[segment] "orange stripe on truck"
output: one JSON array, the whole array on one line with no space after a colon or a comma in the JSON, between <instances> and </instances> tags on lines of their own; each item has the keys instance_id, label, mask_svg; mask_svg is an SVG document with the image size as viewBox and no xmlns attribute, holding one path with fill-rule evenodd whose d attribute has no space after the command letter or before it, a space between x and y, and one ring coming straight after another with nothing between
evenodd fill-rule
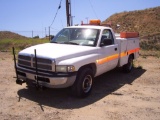
<instances>
[{"instance_id":1,"label":"orange stripe on truck","mask_svg":"<svg viewBox=\"0 0 160 120\"><path fill-rule=\"evenodd\" d=\"M135 51L135 52L139 52L140 48L136 48Z\"/></svg>"},{"instance_id":2,"label":"orange stripe on truck","mask_svg":"<svg viewBox=\"0 0 160 120\"><path fill-rule=\"evenodd\" d=\"M107 62L118 58L119 56L119 54L115 54L110 56L97 60L96 59L97 64L103 64ZM120 55L120 57L124 57L131 54L139 51L140 49L141 48L138 48L124 52L121 52Z\"/></svg>"},{"instance_id":3,"label":"orange stripe on truck","mask_svg":"<svg viewBox=\"0 0 160 120\"><path fill-rule=\"evenodd\" d=\"M127 56L127 52L122 52L121 54L120 52L120 57L122 57Z\"/></svg>"},{"instance_id":4,"label":"orange stripe on truck","mask_svg":"<svg viewBox=\"0 0 160 120\"><path fill-rule=\"evenodd\" d=\"M130 51L129 49L128 54L131 54L135 52L135 49L131 50Z\"/></svg>"},{"instance_id":5,"label":"orange stripe on truck","mask_svg":"<svg viewBox=\"0 0 160 120\"><path fill-rule=\"evenodd\" d=\"M140 49L141 48L138 48L124 52L120 53L120 57L124 57L131 54L139 51Z\"/></svg>"},{"instance_id":6,"label":"orange stripe on truck","mask_svg":"<svg viewBox=\"0 0 160 120\"><path fill-rule=\"evenodd\" d=\"M131 54L139 51L141 49L139 48L135 48L137 49L130 50L129 49L128 54Z\"/></svg>"},{"instance_id":7,"label":"orange stripe on truck","mask_svg":"<svg viewBox=\"0 0 160 120\"><path fill-rule=\"evenodd\" d=\"M107 62L118 58L119 55L117 54L110 56L97 60L95 61L99 64L103 64Z\"/></svg>"}]
</instances>

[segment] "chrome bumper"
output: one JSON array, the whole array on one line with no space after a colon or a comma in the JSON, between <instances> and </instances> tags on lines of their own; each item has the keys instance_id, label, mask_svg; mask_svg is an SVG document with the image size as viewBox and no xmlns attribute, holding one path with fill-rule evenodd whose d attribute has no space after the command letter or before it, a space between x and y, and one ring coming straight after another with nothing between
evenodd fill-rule
<instances>
[{"instance_id":1,"label":"chrome bumper","mask_svg":"<svg viewBox=\"0 0 160 120\"><path fill-rule=\"evenodd\" d=\"M76 72L72 73L55 73L44 71L46 72L40 71L42 72L38 72L38 75L35 74L37 73L33 70L31 70L23 68L17 67L17 70L18 78L23 80L27 82L34 83L36 83L37 82L36 80L36 76L37 76L38 84L45 87L54 88L65 88L73 85L74 82L76 78Z\"/></svg>"}]
</instances>

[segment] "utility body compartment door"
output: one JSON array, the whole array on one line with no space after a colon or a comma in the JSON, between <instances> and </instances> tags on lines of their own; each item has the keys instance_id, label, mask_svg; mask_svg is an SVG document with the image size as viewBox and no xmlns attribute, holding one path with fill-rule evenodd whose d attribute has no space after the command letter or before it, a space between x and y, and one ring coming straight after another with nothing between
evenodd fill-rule
<instances>
[{"instance_id":1,"label":"utility body compartment door","mask_svg":"<svg viewBox=\"0 0 160 120\"><path fill-rule=\"evenodd\" d=\"M134 59L136 59L139 55L139 38L119 38L117 39L119 46L120 51L119 49L119 51L120 57L118 66L120 67L128 63L128 58L130 54L133 54L134 55Z\"/></svg>"}]
</instances>

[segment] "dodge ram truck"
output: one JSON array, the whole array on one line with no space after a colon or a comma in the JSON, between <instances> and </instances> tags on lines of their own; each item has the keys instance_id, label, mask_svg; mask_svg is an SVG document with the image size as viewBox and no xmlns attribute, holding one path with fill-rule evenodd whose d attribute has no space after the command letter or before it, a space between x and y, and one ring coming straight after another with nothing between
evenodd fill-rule
<instances>
[{"instance_id":1,"label":"dodge ram truck","mask_svg":"<svg viewBox=\"0 0 160 120\"><path fill-rule=\"evenodd\" d=\"M115 34L112 28L104 26L94 25L83 25L79 26L72 26L63 28L51 41L50 43L39 44L34 46L29 47L23 50L18 53L18 58L17 63L15 59L15 69L17 78L16 83L19 84L25 83L29 85L35 84L33 85L51 88L65 88L70 87L72 94L78 97L85 97L89 95L92 89L93 83L94 78L100 75L117 67L122 67L125 72L130 72L133 67L133 60L139 56L139 40L138 33L134 32L124 32L120 34Z\"/></svg>"}]
</instances>

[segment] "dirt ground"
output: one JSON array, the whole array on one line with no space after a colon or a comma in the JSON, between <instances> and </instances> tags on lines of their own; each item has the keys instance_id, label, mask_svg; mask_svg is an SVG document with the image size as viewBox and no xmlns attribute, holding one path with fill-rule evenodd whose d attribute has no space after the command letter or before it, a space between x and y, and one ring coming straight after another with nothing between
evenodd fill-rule
<instances>
[{"instance_id":1,"label":"dirt ground","mask_svg":"<svg viewBox=\"0 0 160 120\"><path fill-rule=\"evenodd\" d=\"M160 120L160 59L155 57L149 57L145 58L141 57L136 60L135 65L139 67L134 68L132 72L128 74L121 72L121 69L117 69L104 74L96 78L94 83L93 90L90 96L84 99L80 99L72 97L69 93L69 89L55 89L37 90L34 88L28 89L24 83L22 86L15 84L15 77L13 57L12 57L11 53L5 53L0 52L0 116L0 120L32 120L30 119L39 120L108 120Z\"/></svg>"}]
</instances>

